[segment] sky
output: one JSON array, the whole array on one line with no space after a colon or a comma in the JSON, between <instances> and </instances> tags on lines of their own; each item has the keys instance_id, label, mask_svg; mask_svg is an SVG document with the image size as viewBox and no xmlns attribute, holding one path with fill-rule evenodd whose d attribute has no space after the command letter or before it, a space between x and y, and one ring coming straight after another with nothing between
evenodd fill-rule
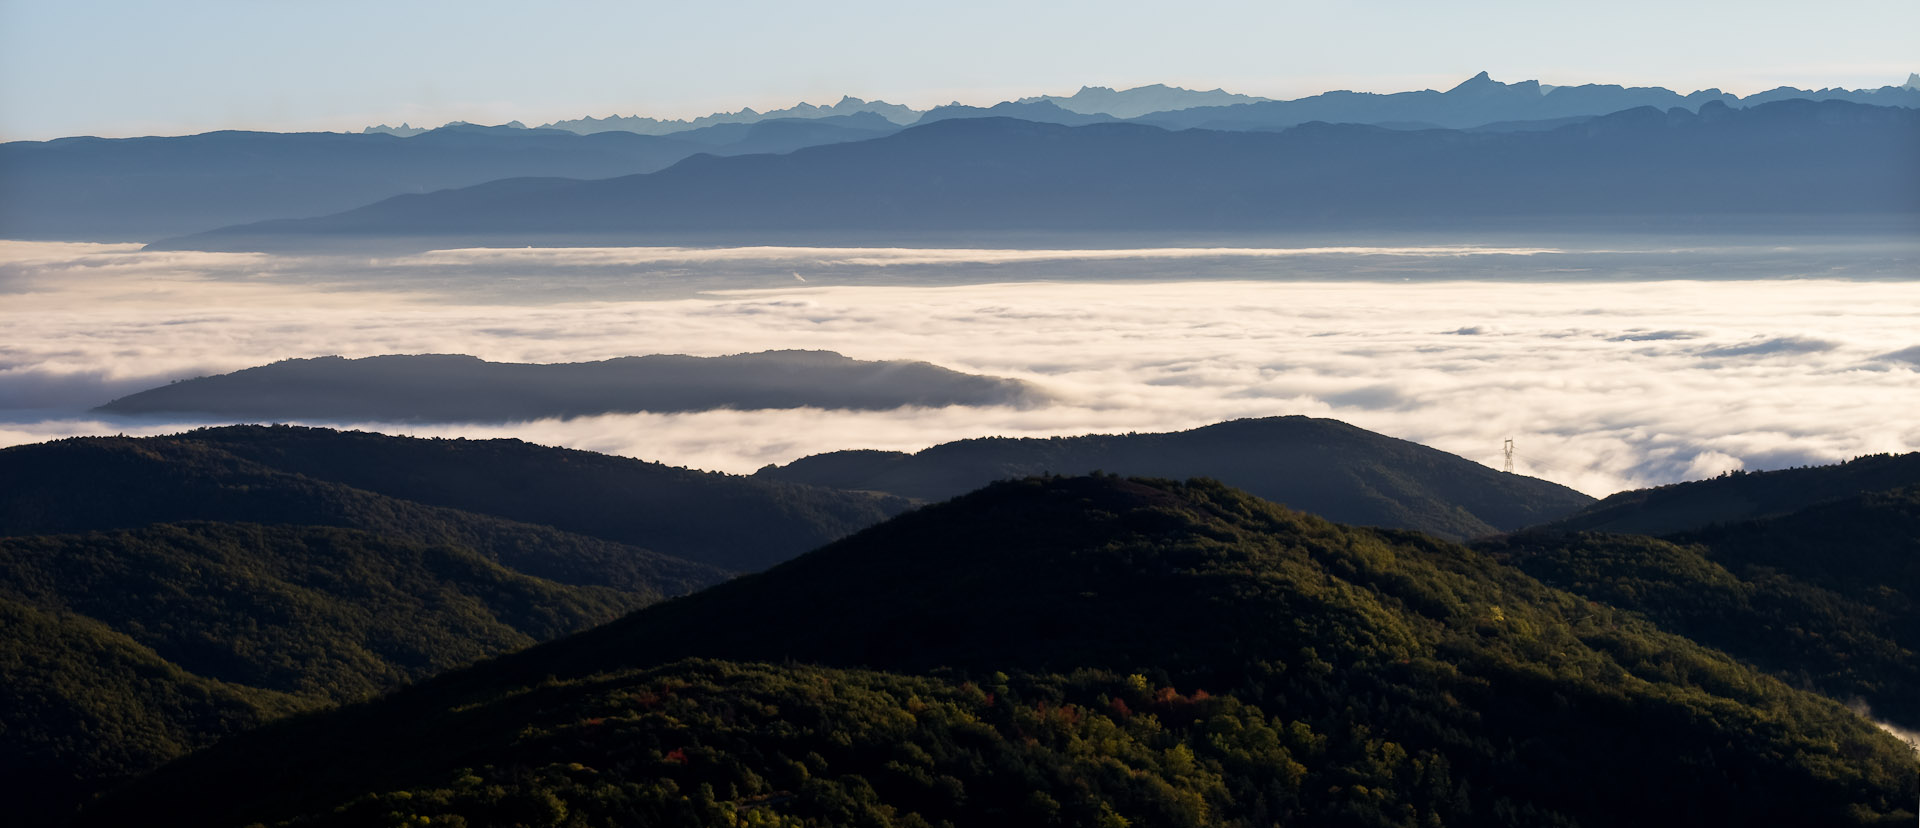
<instances>
[{"instance_id":1,"label":"sky","mask_svg":"<svg viewBox=\"0 0 1920 828\"><path fill-rule=\"evenodd\" d=\"M228 128L343 131L375 123L526 122L611 114L687 117L750 106L763 110L851 95L925 108L953 101L983 104L1035 94L1069 94L1084 84L1123 87L1160 83L1285 98L1340 88L1382 92L1448 87L1484 69L1500 80L1668 86L1683 92L1712 87L1743 94L1783 85L1854 88L1901 84L1920 64L1920 2L1887 0L1557 3L1498 0L1348 0L1152 3L1136 0L1088 2L862 0L804 3L740 0L707 3L289 0L0 0L0 140L191 133Z\"/></svg>"}]
</instances>

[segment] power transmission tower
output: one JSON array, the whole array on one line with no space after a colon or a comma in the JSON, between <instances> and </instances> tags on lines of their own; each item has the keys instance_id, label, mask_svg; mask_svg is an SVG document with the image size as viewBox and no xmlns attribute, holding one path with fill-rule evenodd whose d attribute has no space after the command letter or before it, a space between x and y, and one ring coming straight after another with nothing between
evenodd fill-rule
<instances>
[{"instance_id":1,"label":"power transmission tower","mask_svg":"<svg viewBox=\"0 0 1920 828\"><path fill-rule=\"evenodd\" d=\"M1515 449L1513 439L1507 438L1504 443L1503 450L1505 460L1504 471L1510 474L1514 472L1514 457Z\"/></svg>"}]
</instances>

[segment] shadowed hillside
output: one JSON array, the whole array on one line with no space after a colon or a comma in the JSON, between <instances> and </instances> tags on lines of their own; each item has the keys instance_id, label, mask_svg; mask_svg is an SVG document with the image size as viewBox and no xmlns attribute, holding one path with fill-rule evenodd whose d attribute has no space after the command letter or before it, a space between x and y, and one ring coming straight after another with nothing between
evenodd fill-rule
<instances>
[{"instance_id":1,"label":"shadowed hillside","mask_svg":"<svg viewBox=\"0 0 1920 828\"><path fill-rule=\"evenodd\" d=\"M536 445L517 440L423 439L319 428L238 426L197 430L179 437L279 470L412 501L544 525L738 571L762 569L897 514L910 505L900 498L687 469L616 456Z\"/></svg>"},{"instance_id":2,"label":"shadowed hillside","mask_svg":"<svg viewBox=\"0 0 1920 828\"><path fill-rule=\"evenodd\" d=\"M997 480L1043 473L1075 474L1095 471L1174 478L1208 476L1274 501L1346 523L1416 529L1455 539L1505 531L1548 520L1592 502L1590 497L1551 482L1503 473L1434 449L1372 433L1337 421L1296 416L1229 422L1178 433L1109 435L1037 439L987 438L944 444L913 454L871 451L832 452L762 469L754 476L848 489L880 491L922 500L943 500Z\"/></svg>"},{"instance_id":3,"label":"shadowed hillside","mask_svg":"<svg viewBox=\"0 0 1920 828\"><path fill-rule=\"evenodd\" d=\"M1615 495L1582 515L1533 531L1481 544L1480 548L1558 587L1643 614L1669 630L1726 651L1794 683L1842 700L1864 702L1879 716L1909 728L1920 727L1920 466L1920 455L1863 457L1843 465L1743 474ZM1621 534L1616 527L1659 533L1661 538ZM1569 532L1567 528L1593 525L1610 531Z\"/></svg>"},{"instance_id":4,"label":"shadowed hillside","mask_svg":"<svg viewBox=\"0 0 1920 828\"><path fill-rule=\"evenodd\" d=\"M470 825L651 824L1120 824L1508 825L1903 824L1918 792L1911 753L1831 701L1798 692L1622 613L1548 588L1471 550L1414 535L1342 528L1212 484L1084 478L1009 482L901 517L774 569L637 613L609 626L425 683L376 703L264 728L170 767L94 808L89 824L111 824L137 813L174 812L201 824L360 824L370 820L463 821Z\"/></svg>"},{"instance_id":5,"label":"shadowed hillside","mask_svg":"<svg viewBox=\"0 0 1920 828\"><path fill-rule=\"evenodd\" d=\"M1540 528L1556 532L1596 531L1658 535L1790 513L1818 503L1907 486L1920 485L1920 453L1900 455L1870 455L1840 465L1771 471L1730 473L1717 478L1617 493Z\"/></svg>"}]
</instances>

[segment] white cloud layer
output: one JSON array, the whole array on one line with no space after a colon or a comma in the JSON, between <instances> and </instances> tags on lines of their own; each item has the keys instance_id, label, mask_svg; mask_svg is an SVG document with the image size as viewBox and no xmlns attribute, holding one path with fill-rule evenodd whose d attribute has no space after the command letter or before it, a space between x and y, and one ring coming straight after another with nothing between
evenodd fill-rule
<instances>
[{"instance_id":1,"label":"white cloud layer","mask_svg":"<svg viewBox=\"0 0 1920 828\"><path fill-rule=\"evenodd\" d=\"M1033 380L1060 398L1047 408L911 409L887 412L745 411L609 416L495 426L358 425L393 433L514 437L737 473L816 452L855 447L911 450L962 437L1185 429L1229 418L1295 414L1331 417L1499 466L1504 438L1518 444L1517 469L1595 494L1749 468L1831 462L1862 454L1920 450L1920 282L1896 277L1914 260L1881 247L1808 251L1705 249L1622 252L1545 247L1287 251L971 251L756 249L715 250L445 251L399 260L287 259L244 254L140 253L125 246L0 244L0 445L91 433L167 433L191 424L101 420L83 410L141 387L298 356L460 352L498 361L561 362L653 353L722 354L784 348L824 348L862 359L922 359L959 370Z\"/></svg>"}]
</instances>

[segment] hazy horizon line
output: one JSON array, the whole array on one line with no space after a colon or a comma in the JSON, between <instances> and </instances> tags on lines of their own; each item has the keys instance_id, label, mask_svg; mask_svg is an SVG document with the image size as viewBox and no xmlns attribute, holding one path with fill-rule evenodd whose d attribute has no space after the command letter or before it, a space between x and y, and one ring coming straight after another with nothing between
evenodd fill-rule
<instances>
[{"instance_id":1,"label":"hazy horizon line","mask_svg":"<svg viewBox=\"0 0 1920 828\"><path fill-rule=\"evenodd\" d=\"M1305 86L1297 83L1263 90L1224 83L1167 80L1138 83L1083 83L1070 92L1033 91L1034 87L928 91L894 99L878 92L876 97L846 92L819 97L817 93L765 93L744 104L741 96L733 97L734 104L690 104L646 111L644 106L611 105L590 111L509 114L499 110L478 114L457 108L438 108L428 113L376 115L363 112L352 118L328 116L310 119L283 119L271 126L256 119L236 120L209 126L160 125L147 122L122 129L76 133L0 134L0 143L51 141L69 138L104 138L179 137L224 131L357 134L370 127L410 125L415 128L432 129L459 123L499 127L516 121L531 128L562 121L590 118L650 118L662 121L690 121L708 116L736 114L749 108L760 114L806 105L827 108L850 96L871 103L905 106L918 112L954 105L983 107L1035 97L1070 97L1086 87L1123 91L1157 85L1198 92L1218 91L1284 102L1340 91L1383 95L1424 91L1444 92L1470 78L1431 74L1382 76L1367 84ZM1682 96L1715 90L1743 98L1777 89L1868 91L1904 85L1906 79L1897 77L1874 87L1779 81L1775 79L1750 78L1746 83L1708 85L1681 92L1683 85L1638 78L1551 83L1539 76L1497 81L1508 85L1533 81L1556 88L1589 85L1613 85L1631 88L1663 88ZM1871 83L1864 73L1852 73L1853 83ZM342 126L346 120L362 121L356 126ZM971 93L971 102L958 97Z\"/></svg>"}]
</instances>

